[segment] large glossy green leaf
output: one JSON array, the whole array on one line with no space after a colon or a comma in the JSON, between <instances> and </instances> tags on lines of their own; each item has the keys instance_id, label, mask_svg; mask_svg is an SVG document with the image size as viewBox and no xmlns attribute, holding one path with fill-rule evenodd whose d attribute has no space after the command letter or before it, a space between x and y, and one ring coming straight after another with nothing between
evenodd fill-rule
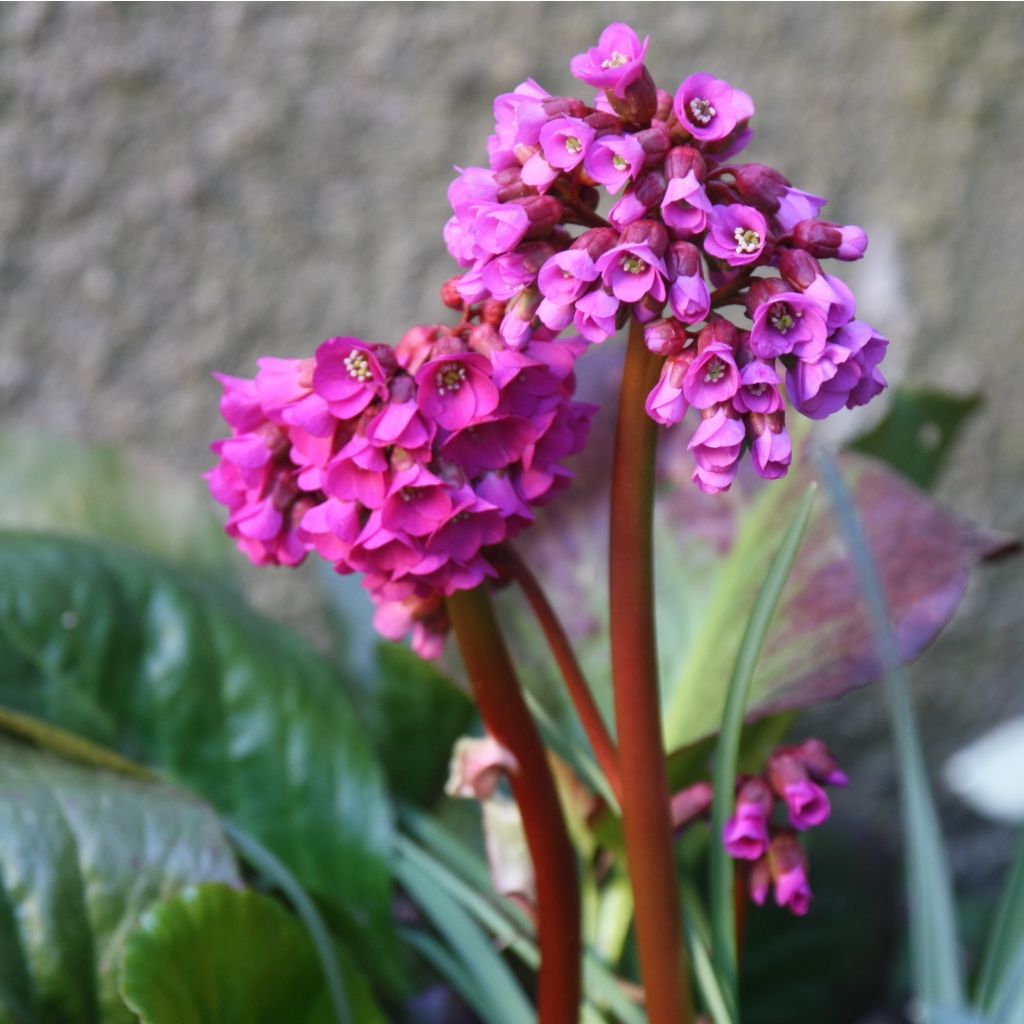
<instances>
[{"instance_id":1,"label":"large glossy green leaf","mask_svg":"<svg viewBox=\"0 0 1024 1024\"><path fill-rule=\"evenodd\" d=\"M328 1024L334 1021L319 961L304 929L278 902L254 892L239 892L220 885L198 885L185 890L176 898L150 908L124 948L121 985L123 996L144 1024ZM368 990L348 968L346 984L352 997L351 1020L356 1024L385 1024Z\"/></svg>"},{"instance_id":2,"label":"large glossy green leaf","mask_svg":"<svg viewBox=\"0 0 1024 1024\"><path fill-rule=\"evenodd\" d=\"M224 575L230 564L231 549L201 479L185 479L153 460L107 445L85 445L73 440L32 433L0 434L0 527L26 529L104 538L154 553L197 569Z\"/></svg>"},{"instance_id":3,"label":"large glossy green leaf","mask_svg":"<svg viewBox=\"0 0 1024 1024\"><path fill-rule=\"evenodd\" d=\"M169 786L83 766L6 738L0 740L0 1023L7 1024L124 1024L135 1020L118 994L117 969L123 945L149 904L173 896L191 882L214 881L240 886L237 863L212 811L197 799Z\"/></svg>"},{"instance_id":4,"label":"large glossy green leaf","mask_svg":"<svg viewBox=\"0 0 1024 1024\"><path fill-rule=\"evenodd\" d=\"M362 931L368 957L389 927L387 856L391 823L381 773L333 666L293 633L253 613L238 597L210 582L189 578L141 555L73 540L0 532L0 703L78 732L195 789L276 853L306 886Z\"/></svg>"},{"instance_id":5,"label":"large glossy green leaf","mask_svg":"<svg viewBox=\"0 0 1024 1024\"><path fill-rule=\"evenodd\" d=\"M893 391L887 415L875 428L853 441L850 448L883 460L920 487L929 488L935 483L961 429L982 403L981 395L959 396L933 391L900 388Z\"/></svg>"}]
</instances>

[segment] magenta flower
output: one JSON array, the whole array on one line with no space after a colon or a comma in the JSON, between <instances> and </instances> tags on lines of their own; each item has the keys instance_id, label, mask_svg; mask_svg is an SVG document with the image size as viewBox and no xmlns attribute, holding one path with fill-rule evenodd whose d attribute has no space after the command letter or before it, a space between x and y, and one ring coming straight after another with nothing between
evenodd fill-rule
<instances>
[{"instance_id":1,"label":"magenta flower","mask_svg":"<svg viewBox=\"0 0 1024 1024\"><path fill-rule=\"evenodd\" d=\"M701 423L688 444L696 463L692 481L705 493L718 493L729 488L736 475L739 457L745 436L743 421L735 416L730 407L723 405L704 410Z\"/></svg>"},{"instance_id":2,"label":"magenta flower","mask_svg":"<svg viewBox=\"0 0 1024 1024\"><path fill-rule=\"evenodd\" d=\"M524 417L499 415L481 419L475 419L471 425L454 432L441 446L441 455L462 467L468 476L474 477L489 471L500 470L521 459L528 445L535 441L539 432L533 421Z\"/></svg>"},{"instance_id":3,"label":"magenta flower","mask_svg":"<svg viewBox=\"0 0 1024 1024\"><path fill-rule=\"evenodd\" d=\"M791 230L799 221L816 218L823 207L828 203L824 197L817 196L791 187L786 189L780 198L778 208L775 212L775 218L784 230Z\"/></svg>"},{"instance_id":4,"label":"magenta flower","mask_svg":"<svg viewBox=\"0 0 1024 1024\"><path fill-rule=\"evenodd\" d=\"M508 252L516 247L526 234L530 226L529 216L523 206L512 203L487 203L479 205L473 223L472 232L476 245L485 253L496 255Z\"/></svg>"},{"instance_id":5,"label":"magenta flower","mask_svg":"<svg viewBox=\"0 0 1024 1024\"><path fill-rule=\"evenodd\" d=\"M754 113L754 105L749 95L708 73L699 73L690 76L682 82L675 95L673 109L680 123L690 131L694 138L705 143L726 138L738 124L750 119Z\"/></svg>"},{"instance_id":6,"label":"magenta flower","mask_svg":"<svg viewBox=\"0 0 1024 1024\"><path fill-rule=\"evenodd\" d=\"M735 812L723 829L723 842L729 855L736 859L757 861L767 852L769 844L769 820L774 808L774 800L768 787L760 777L754 777L744 782L737 795Z\"/></svg>"},{"instance_id":7,"label":"magenta flower","mask_svg":"<svg viewBox=\"0 0 1024 1024\"><path fill-rule=\"evenodd\" d=\"M561 171L570 171L582 163L595 137L595 130L582 119L570 117L560 117L552 120L545 124L540 133L539 140L544 159L550 166Z\"/></svg>"},{"instance_id":8,"label":"magenta flower","mask_svg":"<svg viewBox=\"0 0 1024 1024\"><path fill-rule=\"evenodd\" d=\"M489 362L485 357L470 353L464 353L433 360L422 367L416 375L417 400L421 413L446 430L453 431L466 426L475 419L490 415L497 407L499 396L498 390L491 379Z\"/></svg>"},{"instance_id":9,"label":"magenta flower","mask_svg":"<svg viewBox=\"0 0 1024 1024\"><path fill-rule=\"evenodd\" d=\"M811 781L803 764L789 748L780 748L771 755L766 766L766 772L773 790L787 805L790 823L796 829L801 831L821 824L829 817L831 809L827 795L817 784Z\"/></svg>"},{"instance_id":10,"label":"magenta flower","mask_svg":"<svg viewBox=\"0 0 1024 1024\"><path fill-rule=\"evenodd\" d=\"M827 274L818 274L803 292L818 302L826 311L826 325L829 333L853 320L856 308L854 296L846 284L838 278Z\"/></svg>"},{"instance_id":11,"label":"magenta flower","mask_svg":"<svg viewBox=\"0 0 1024 1024\"><path fill-rule=\"evenodd\" d=\"M807 863L806 856L796 836L790 831L781 831L772 837L769 855L769 865L775 888L775 902L777 906L784 907L797 916L802 916L807 913L812 895L807 875Z\"/></svg>"},{"instance_id":12,"label":"magenta flower","mask_svg":"<svg viewBox=\"0 0 1024 1024\"><path fill-rule=\"evenodd\" d=\"M632 135L620 136L606 135L596 140L587 152L584 164L587 173L593 181L603 185L610 194L615 194L628 180L635 179L644 163L645 155L641 144Z\"/></svg>"},{"instance_id":13,"label":"magenta flower","mask_svg":"<svg viewBox=\"0 0 1024 1024\"><path fill-rule=\"evenodd\" d=\"M816 782L835 787L846 787L849 782L848 776L839 767L835 759L825 744L817 739L809 738L791 750Z\"/></svg>"},{"instance_id":14,"label":"magenta flower","mask_svg":"<svg viewBox=\"0 0 1024 1024\"><path fill-rule=\"evenodd\" d=\"M818 258L836 258L847 261L859 260L866 250L868 242L866 233L856 225L840 226L823 220L808 219L797 222L792 229L793 244Z\"/></svg>"},{"instance_id":15,"label":"magenta flower","mask_svg":"<svg viewBox=\"0 0 1024 1024\"><path fill-rule=\"evenodd\" d=\"M313 389L319 397L325 401L331 414L340 419L348 419L359 414L376 398L386 397L387 392L386 377L371 347L357 339L349 337L337 337L326 340L316 350L316 365L313 375Z\"/></svg>"},{"instance_id":16,"label":"magenta flower","mask_svg":"<svg viewBox=\"0 0 1024 1024\"><path fill-rule=\"evenodd\" d=\"M705 251L710 255L724 261L731 267L743 266L755 262L760 258L768 240L768 230L764 216L752 207L736 204L724 206L714 206L709 215L711 229L704 242Z\"/></svg>"},{"instance_id":17,"label":"magenta flower","mask_svg":"<svg viewBox=\"0 0 1024 1024\"><path fill-rule=\"evenodd\" d=\"M712 207L695 172L691 170L683 177L669 179L661 205L662 216L666 225L677 235L686 236L698 235L705 230Z\"/></svg>"},{"instance_id":18,"label":"magenta flower","mask_svg":"<svg viewBox=\"0 0 1024 1024\"><path fill-rule=\"evenodd\" d=\"M384 528L397 534L403 532L413 537L427 536L437 530L452 516L452 499L442 480L421 465L415 464L394 475L387 498L381 509L381 523Z\"/></svg>"},{"instance_id":19,"label":"magenta flower","mask_svg":"<svg viewBox=\"0 0 1024 1024\"><path fill-rule=\"evenodd\" d=\"M260 407L268 418L279 423L298 427L310 434L323 437L331 433L335 422L323 398L313 392L314 359L294 360L263 357L256 361L259 368L255 381Z\"/></svg>"},{"instance_id":20,"label":"magenta flower","mask_svg":"<svg viewBox=\"0 0 1024 1024\"><path fill-rule=\"evenodd\" d=\"M798 358L814 360L823 351L827 333L826 314L815 298L796 292L783 292L772 296L758 306L754 315L750 341L751 350L759 357L770 360L793 352Z\"/></svg>"},{"instance_id":21,"label":"magenta flower","mask_svg":"<svg viewBox=\"0 0 1024 1024\"><path fill-rule=\"evenodd\" d=\"M665 279L667 273L664 263L647 243L619 245L610 250L598 259L596 266L605 285L618 300L630 303L637 302L650 294L656 301L664 302L666 296Z\"/></svg>"},{"instance_id":22,"label":"magenta flower","mask_svg":"<svg viewBox=\"0 0 1024 1024\"><path fill-rule=\"evenodd\" d=\"M786 475L792 459L792 443L784 424L784 413L780 410L767 414L753 413L747 418L752 438L751 453L755 470L762 479L778 479Z\"/></svg>"},{"instance_id":23,"label":"magenta flower","mask_svg":"<svg viewBox=\"0 0 1024 1024\"><path fill-rule=\"evenodd\" d=\"M690 405L702 410L730 400L739 389L740 377L732 349L722 342L714 341L707 345L694 361L687 371L683 385L684 394Z\"/></svg>"},{"instance_id":24,"label":"magenta flower","mask_svg":"<svg viewBox=\"0 0 1024 1024\"><path fill-rule=\"evenodd\" d=\"M628 86L642 76L644 62L650 37L645 37L642 43L636 33L625 23L612 23L603 30L596 47L572 58L570 66L574 77L596 88L610 90L620 99L624 97Z\"/></svg>"},{"instance_id":25,"label":"magenta flower","mask_svg":"<svg viewBox=\"0 0 1024 1024\"><path fill-rule=\"evenodd\" d=\"M670 815L673 831L677 836L687 826L696 820L706 817L713 800L713 788L708 782L697 782L673 794L670 800Z\"/></svg>"}]
</instances>

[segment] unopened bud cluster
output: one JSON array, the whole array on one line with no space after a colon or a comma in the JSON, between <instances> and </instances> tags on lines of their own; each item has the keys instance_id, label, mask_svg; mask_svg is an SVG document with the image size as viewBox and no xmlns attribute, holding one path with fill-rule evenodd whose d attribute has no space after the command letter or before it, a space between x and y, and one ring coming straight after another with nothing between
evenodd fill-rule
<instances>
[{"instance_id":1,"label":"unopened bud cluster","mask_svg":"<svg viewBox=\"0 0 1024 1024\"><path fill-rule=\"evenodd\" d=\"M729 489L743 454L749 450L756 473L765 478L783 477L791 461L782 385L794 410L814 419L867 402L886 386L878 367L888 341L855 317L854 296L840 280L822 270L819 259L858 260L868 243L863 230L818 219L826 200L794 188L779 172L767 166L729 162L750 140L753 103L747 94L704 72L686 77L673 96L656 88L644 64L648 43L622 23L605 29L597 46L572 60L573 75L599 90L591 105L572 97L552 96L530 79L495 101L495 132L488 141L489 167L464 168L448 190L454 214L444 230L449 252L466 271L445 285L446 301L460 309L487 303L501 311L496 330L502 344L517 350L532 340L551 340L570 328L589 343L601 343L632 318L644 325L648 348L664 359L660 380L647 399L647 411L660 425L678 424L692 406L702 418L689 444L695 461L694 482L707 493ZM731 304L744 310L749 326L738 326L716 311ZM605 217L598 213L602 192L617 198Z\"/></svg>"},{"instance_id":2,"label":"unopened bud cluster","mask_svg":"<svg viewBox=\"0 0 1024 1024\"><path fill-rule=\"evenodd\" d=\"M440 655L447 627L442 597L496 576L486 550L512 537L533 519L532 508L548 500L572 476L561 461L583 447L594 407L573 401L573 365L582 345L534 341L515 351L492 343L493 329L485 315L479 324L466 317L457 327L425 326L409 330L396 348L344 336L326 340L309 360L261 359L255 380L218 376L224 390L220 408L233 436L212 444L220 462L205 475L213 497L230 509L227 531L255 564L296 565L314 550L342 573L358 572L377 607L374 624L386 638L397 639L411 631L414 649L425 658Z\"/></svg>"}]
</instances>

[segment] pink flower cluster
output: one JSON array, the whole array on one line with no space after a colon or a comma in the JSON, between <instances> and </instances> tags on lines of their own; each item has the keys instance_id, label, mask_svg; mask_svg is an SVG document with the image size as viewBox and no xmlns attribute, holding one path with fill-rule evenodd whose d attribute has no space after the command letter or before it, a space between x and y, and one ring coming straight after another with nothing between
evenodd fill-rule
<instances>
[{"instance_id":1,"label":"pink flower cluster","mask_svg":"<svg viewBox=\"0 0 1024 1024\"><path fill-rule=\"evenodd\" d=\"M411 631L414 649L425 658L439 655L447 628L442 597L495 576L486 549L509 539L533 519L532 508L547 501L571 477L562 460L583 448L594 407L574 401L573 365L583 346L575 341L533 341L515 350L495 343L494 325L465 318L458 327L413 327L396 348L342 336L324 341L310 360L261 359L255 380L218 376L223 388L221 411L233 435L211 445L220 462L205 475L213 497L230 509L227 531L254 563L293 566L314 550L342 573L359 572L376 606L375 626L386 638L397 639Z\"/></svg>"},{"instance_id":2,"label":"pink flower cluster","mask_svg":"<svg viewBox=\"0 0 1024 1024\"><path fill-rule=\"evenodd\" d=\"M821 740L809 739L797 746L779 748L769 757L764 774L739 780L734 815L725 826L722 838L728 852L734 858L752 863L749 875L749 893L754 902L762 906L770 889L774 885L775 903L798 915L806 914L811 898L806 857L795 834L821 824L829 817L831 808L823 786L844 787L849 782ZM787 823L781 826L772 822L777 802L785 807Z\"/></svg>"},{"instance_id":3,"label":"pink flower cluster","mask_svg":"<svg viewBox=\"0 0 1024 1024\"><path fill-rule=\"evenodd\" d=\"M826 199L795 189L776 169L728 162L749 142L754 105L747 94L705 72L687 76L673 96L656 88L644 65L648 42L619 22L604 29L597 46L572 59L573 75L599 90L590 106L578 98L552 96L530 79L495 101L495 130L488 143L489 167L466 167L448 189L454 214L444 230L449 252L465 271L445 285L446 302L458 309L488 302L496 311L497 331L504 345L517 350L534 339L550 340L569 327L589 343L601 343L632 318L644 325L648 348L664 360L660 380L647 399L648 415L665 426L680 422L692 406L701 418L691 440L695 484L709 494L728 490L747 451L758 475L772 480L786 474L793 453L785 424L783 378L791 407L818 420L843 407L863 405L887 386L878 368L888 341L856 318L854 298L843 282L822 270L819 259L856 260L868 243L863 230L818 219ZM732 304L745 311L750 327L737 326L716 311ZM605 217L598 213L602 191L617 198Z\"/></svg>"}]
</instances>

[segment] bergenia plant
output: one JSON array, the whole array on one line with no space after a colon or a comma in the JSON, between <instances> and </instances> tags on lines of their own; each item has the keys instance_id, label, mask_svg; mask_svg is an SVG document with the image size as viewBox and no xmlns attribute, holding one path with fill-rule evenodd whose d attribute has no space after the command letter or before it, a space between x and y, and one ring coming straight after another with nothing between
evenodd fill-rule
<instances>
[{"instance_id":1,"label":"bergenia plant","mask_svg":"<svg viewBox=\"0 0 1024 1024\"><path fill-rule=\"evenodd\" d=\"M741 475L774 483L801 457L787 428L795 415L818 420L867 403L887 386L879 367L889 342L856 316L856 299L828 262L858 260L868 247L864 230L823 219L825 199L798 188L778 169L740 159L752 136L754 101L742 89L703 71L688 74L668 92L657 87L644 63L650 41L618 22L571 62L572 73L586 88L582 97L552 95L531 79L495 99L487 166L461 167L447 192L452 211L443 239L460 270L440 288L448 322L414 325L393 342L337 335L293 359L261 359L255 379L222 376L221 408L232 435L213 444L219 462L206 476L213 496L229 509L227 531L255 564L293 566L313 554L342 574L358 574L374 606L373 624L387 641L409 636L417 655L437 659L453 631L488 738L459 747L449 791L486 801L507 785L516 803L531 862L531 880L517 893L535 924L540 957L536 1009L541 1024L576 1022L582 1006L579 863L546 746L520 684L490 592L511 582L520 586L554 655L604 780L597 816L621 817L624 862L630 881L641 1000L652 1024L695 1020L681 916L677 836L712 815L711 857L729 855L749 899L805 915L812 906L811 877L801 835L827 822L830 790L848 780L824 744L810 737L763 754L758 768L739 774L727 743L721 770L671 793L663 743L654 625L652 519L656 443L662 431L680 432L690 453L692 485L709 496L727 492ZM598 407L576 399L576 369L595 346L612 346L622 330L627 336L610 481L609 624L615 724L600 711L555 609L520 552L510 546L569 485ZM734 934L713 942L712 985L697 963L704 1005L720 1019L739 1019ZM807 508L791 530L790 564ZM730 680L711 678L705 686L723 692Z\"/></svg>"}]
</instances>

